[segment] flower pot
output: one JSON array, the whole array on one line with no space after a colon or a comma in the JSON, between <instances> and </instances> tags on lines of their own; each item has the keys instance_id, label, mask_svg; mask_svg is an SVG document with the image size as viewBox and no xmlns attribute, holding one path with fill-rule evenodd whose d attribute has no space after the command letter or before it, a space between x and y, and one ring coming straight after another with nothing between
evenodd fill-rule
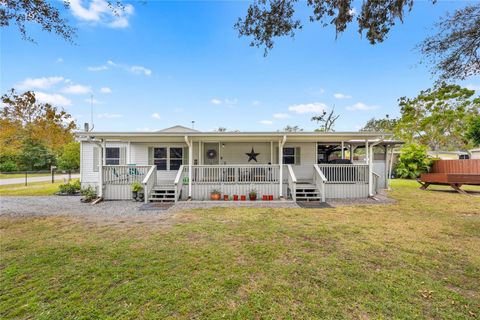
<instances>
[{"instance_id":1,"label":"flower pot","mask_svg":"<svg viewBox=\"0 0 480 320\"><path fill-rule=\"evenodd\" d=\"M241 201L246 201L246 195L241 195Z\"/></svg>"},{"instance_id":2,"label":"flower pot","mask_svg":"<svg viewBox=\"0 0 480 320\"><path fill-rule=\"evenodd\" d=\"M234 201L238 201L239 197L238 199L238 195L233 195L233 199Z\"/></svg>"},{"instance_id":3,"label":"flower pot","mask_svg":"<svg viewBox=\"0 0 480 320\"><path fill-rule=\"evenodd\" d=\"M263 195L262 198L263 201L268 201L268 195Z\"/></svg>"},{"instance_id":4,"label":"flower pot","mask_svg":"<svg viewBox=\"0 0 480 320\"><path fill-rule=\"evenodd\" d=\"M229 196L228 195L224 195L223 197L224 201L228 201L229 200Z\"/></svg>"},{"instance_id":5,"label":"flower pot","mask_svg":"<svg viewBox=\"0 0 480 320\"><path fill-rule=\"evenodd\" d=\"M138 193L138 198L141 202L142 201L144 200L144 196L145 196L143 192L139 192L141 193Z\"/></svg>"},{"instance_id":6,"label":"flower pot","mask_svg":"<svg viewBox=\"0 0 480 320\"><path fill-rule=\"evenodd\" d=\"M250 202L251 201L255 201L257 199L257 195L249 195Z\"/></svg>"},{"instance_id":7,"label":"flower pot","mask_svg":"<svg viewBox=\"0 0 480 320\"><path fill-rule=\"evenodd\" d=\"M132 191L132 199L135 200L137 199L138 193L137 191Z\"/></svg>"},{"instance_id":8,"label":"flower pot","mask_svg":"<svg viewBox=\"0 0 480 320\"><path fill-rule=\"evenodd\" d=\"M269 201L272 201L273 199L273 195L269 195L268 198Z\"/></svg>"},{"instance_id":9,"label":"flower pot","mask_svg":"<svg viewBox=\"0 0 480 320\"><path fill-rule=\"evenodd\" d=\"M217 201L220 200L221 196L220 194L211 194L211 200Z\"/></svg>"}]
</instances>

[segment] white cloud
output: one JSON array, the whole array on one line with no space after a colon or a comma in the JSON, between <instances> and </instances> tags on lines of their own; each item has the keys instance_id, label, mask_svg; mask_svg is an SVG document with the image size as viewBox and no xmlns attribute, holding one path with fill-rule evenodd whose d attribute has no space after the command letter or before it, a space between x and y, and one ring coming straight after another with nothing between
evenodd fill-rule
<instances>
[{"instance_id":1,"label":"white cloud","mask_svg":"<svg viewBox=\"0 0 480 320\"><path fill-rule=\"evenodd\" d=\"M101 94L102 93L108 94L112 92L111 88L107 87L102 87L100 90Z\"/></svg>"},{"instance_id":2,"label":"white cloud","mask_svg":"<svg viewBox=\"0 0 480 320\"><path fill-rule=\"evenodd\" d=\"M61 91L66 94L86 94L91 92L91 88L89 86L79 85L71 85L62 89Z\"/></svg>"},{"instance_id":3,"label":"white cloud","mask_svg":"<svg viewBox=\"0 0 480 320\"><path fill-rule=\"evenodd\" d=\"M90 1L84 5L84 1L80 0L70 0L69 2L71 11L74 16L82 21L94 24L101 24L113 28L123 28L128 27L129 23L128 19L134 14L134 7L130 4L124 4L123 8L115 7L112 8L106 0L94 0Z\"/></svg>"},{"instance_id":4,"label":"white cloud","mask_svg":"<svg viewBox=\"0 0 480 320\"><path fill-rule=\"evenodd\" d=\"M47 103L51 104L55 106L67 106L71 105L71 101L65 97L59 94L50 94L42 92L35 92L35 96L37 100L43 103Z\"/></svg>"},{"instance_id":5,"label":"white cloud","mask_svg":"<svg viewBox=\"0 0 480 320\"><path fill-rule=\"evenodd\" d=\"M45 89L50 88L55 85L63 81L64 79L65 78L59 76L56 76L52 77L30 78L26 79L20 83L15 85L16 88L21 89Z\"/></svg>"},{"instance_id":6,"label":"white cloud","mask_svg":"<svg viewBox=\"0 0 480 320\"><path fill-rule=\"evenodd\" d=\"M354 7L350 9L349 12L352 16L355 16L357 13L357 11L355 7Z\"/></svg>"},{"instance_id":7,"label":"white cloud","mask_svg":"<svg viewBox=\"0 0 480 320\"><path fill-rule=\"evenodd\" d=\"M257 106L260 105L260 101L256 100L255 99L252 103L253 106Z\"/></svg>"},{"instance_id":8,"label":"white cloud","mask_svg":"<svg viewBox=\"0 0 480 320\"><path fill-rule=\"evenodd\" d=\"M230 105L234 105L238 103L238 99L236 98L232 98L234 99L226 99L224 100L225 104Z\"/></svg>"},{"instance_id":9,"label":"white cloud","mask_svg":"<svg viewBox=\"0 0 480 320\"><path fill-rule=\"evenodd\" d=\"M288 110L291 111L302 114L307 113L320 113L324 111L327 107L324 103L318 102L313 102L315 103L300 104L292 105L288 107Z\"/></svg>"},{"instance_id":10,"label":"white cloud","mask_svg":"<svg viewBox=\"0 0 480 320\"><path fill-rule=\"evenodd\" d=\"M480 85L476 85L471 83L467 85L466 88L470 90L480 91Z\"/></svg>"},{"instance_id":11,"label":"white cloud","mask_svg":"<svg viewBox=\"0 0 480 320\"><path fill-rule=\"evenodd\" d=\"M354 111L364 111L371 110L379 108L378 106L374 105L366 105L366 104L362 102L359 102L351 106L346 107L347 110Z\"/></svg>"},{"instance_id":12,"label":"white cloud","mask_svg":"<svg viewBox=\"0 0 480 320\"><path fill-rule=\"evenodd\" d=\"M214 98L210 100L211 103L215 105L219 105L222 104L222 101L218 99Z\"/></svg>"},{"instance_id":13,"label":"white cloud","mask_svg":"<svg viewBox=\"0 0 480 320\"><path fill-rule=\"evenodd\" d=\"M238 103L238 99L236 98L230 99L226 98L222 100L223 99L214 98L210 100L211 103L215 105L219 105L223 104L231 106L235 105Z\"/></svg>"},{"instance_id":14,"label":"white cloud","mask_svg":"<svg viewBox=\"0 0 480 320\"><path fill-rule=\"evenodd\" d=\"M272 125L273 123L273 121L269 120L261 120L260 123L264 125Z\"/></svg>"},{"instance_id":15,"label":"white cloud","mask_svg":"<svg viewBox=\"0 0 480 320\"><path fill-rule=\"evenodd\" d=\"M290 117L289 114L285 113L275 113L274 115L273 113L273 118L278 119L285 119Z\"/></svg>"},{"instance_id":16,"label":"white cloud","mask_svg":"<svg viewBox=\"0 0 480 320\"><path fill-rule=\"evenodd\" d=\"M94 99L88 98L83 101L87 102L85 103L97 105L102 104L104 104L104 102L97 100L93 98Z\"/></svg>"},{"instance_id":17,"label":"white cloud","mask_svg":"<svg viewBox=\"0 0 480 320\"><path fill-rule=\"evenodd\" d=\"M153 73L152 72L151 70L146 68L142 66L132 66L128 69L133 73L138 74L142 74L142 73L147 76L149 76Z\"/></svg>"},{"instance_id":18,"label":"white cloud","mask_svg":"<svg viewBox=\"0 0 480 320\"><path fill-rule=\"evenodd\" d=\"M102 113L97 115L98 118L104 118L108 119L115 118L122 118L123 116L122 114L110 113Z\"/></svg>"},{"instance_id":19,"label":"white cloud","mask_svg":"<svg viewBox=\"0 0 480 320\"><path fill-rule=\"evenodd\" d=\"M161 117L159 113L153 113L151 116L151 118L159 120L161 119Z\"/></svg>"},{"instance_id":20,"label":"white cloud","mask_svg":"<svg viewBox=\"0 0 480 320\"><path fill-rule=\"evenodd\" d=\"M344 94L340 93L336 93L332 96L334 96L334 98L339 99L350 99L353 98L349 95Z\"/></svg>"},{"instance_id":21,"label":"white cloud","mask_svg":"<svg viewBox=\"0 0 480 320\"><path fill-rule=\"evenodd\" d=\"M152 70L147 68L143 66L135 65L131 66L123 64L118 64L110 60L108 60L105 64L97 66L91 66L87 67L87 70L93 72L103 71L108 70L112 68L119 68L132 73L137 74L142 74L146 76L150 76L152 74Z\"/></svg>"}]
</instances>

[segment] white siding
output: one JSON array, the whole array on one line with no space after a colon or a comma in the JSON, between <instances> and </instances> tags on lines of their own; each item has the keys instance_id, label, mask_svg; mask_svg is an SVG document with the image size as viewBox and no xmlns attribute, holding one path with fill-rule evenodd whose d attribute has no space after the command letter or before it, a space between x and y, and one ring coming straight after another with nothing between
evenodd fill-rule
<instances>
[{"instance_id":1,"label":"white siding","mask_svg":"<svg viewBox=\"0 0 480 320\"><path fill-rule=\"evenodd\" d=\"M317 154L316 156L317 150L317 144L313 142L311 143L290 143L286 142L285 147L291 147L300 148L300 165L292 165L292 167L296 176L297 180L313 180L313 165L316 164Z\"/></svg>"},{"instance_id":2,"label":"white siding","mask_svg":"<svg viewBox=\"0 0 480 320\"><path fill-rule=\"evenodd\" d=\"M93 150L96 144L89 142L81 142L81 173L80 180L83 187L90 185L97 186L99 182L99 178L100 174L99 172L94 172L93 170L94 166L93 161L94 161Z\"/></svg>"}]
</instances>

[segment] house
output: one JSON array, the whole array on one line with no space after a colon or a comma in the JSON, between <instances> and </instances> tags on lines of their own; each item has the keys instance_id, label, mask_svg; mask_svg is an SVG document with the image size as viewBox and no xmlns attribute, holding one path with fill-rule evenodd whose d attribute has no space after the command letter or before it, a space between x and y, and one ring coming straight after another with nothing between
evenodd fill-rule
<instances>
[{"instance_id":1,"label":"house","mask_svg":"<svg viewBox=\"0 0 480 320\"><path fill-rule=\"evenodd\" d=\"M107 200L131 199L131 183L138 181L144 185L145 201L209 200L212 189L218 189L225 195L245 195L254 188L261 199L263 195L271 196L275 199L324 201L329 198L360 198L374 196L378 190L388 187L389 153L399 141L390 140L390 134L365 132L217 132L201 132L181 125L154 132L76 132L77 140L81 142L81 166L80 170L82 187L89 185L97 188L97 194Z\"/></svg>"},{"instance_id":2,"label":"house","mask_svg":"<svg viewBox=\"0 0 480 320\"><path fill-rule=\"evenodd\" d=\"M428 151L427 153L430 157L437 158L441 160L458 160L469 159L470 157L469 153L464 151Z\"/></svg>"},{"instance_id":3,"label":"house","mask_svg":"<svg viewBox=\"0 0 480 320\"><path fill-rule=\"evenodd\" d=\"M473 149L469 150L471 160L472 159L480 159L480 148L475 148L477 149Z\"/></svg>"}]
</instances>

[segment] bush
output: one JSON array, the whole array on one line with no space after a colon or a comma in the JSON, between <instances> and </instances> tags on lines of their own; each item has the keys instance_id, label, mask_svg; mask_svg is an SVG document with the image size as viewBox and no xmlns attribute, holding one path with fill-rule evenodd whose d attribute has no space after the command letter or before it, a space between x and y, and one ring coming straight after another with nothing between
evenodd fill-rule
<instances>
[{"instance_id":1,"label":"bush","mask_svg":"<svg viewBox=\"0 0 480 320\"><path fill-rule=\"evenodd\" d=\"M59 192L63 194L67 194L72 195L80 191L81 189L80 181L77 179L70 181L69 183L63 184L59 186Z\"/></svg>"},{"instance_id":2,"label":"bush","mask_svg":"<svg viewBox=\"0 0 480 320\"><path fill-rule=\"evenodd\" d=\"M433 159L429 158L427 154L427 148L424 146L416 144L410 144L406 145L402 148L398 163L396 167L396 173L398 177L403 178L410 179L414 179L418 178L421 174L429 171Z\"/></svg>"},{"instance_id":3,"label":"bush","mask_svg":"<svg viewBox=\"0 0 480 320\"><path fill-rule=\"evenodd\" d=\"M12 172L17 170L17 165L12 161L8 160L0 164L0 172Z\"/></svg>"},{"instance_id":4,"label":"bush","mask_svg":"<svg viewBox=\"0 0 480 320\"><path fill-rule=\"evenodd\" d=\"M84 197L85 202L86 201L90 201L97 197L97 195L95 189L91 186L89 186L81 189L81 193Z\"/></svg>"}]
</instances>

